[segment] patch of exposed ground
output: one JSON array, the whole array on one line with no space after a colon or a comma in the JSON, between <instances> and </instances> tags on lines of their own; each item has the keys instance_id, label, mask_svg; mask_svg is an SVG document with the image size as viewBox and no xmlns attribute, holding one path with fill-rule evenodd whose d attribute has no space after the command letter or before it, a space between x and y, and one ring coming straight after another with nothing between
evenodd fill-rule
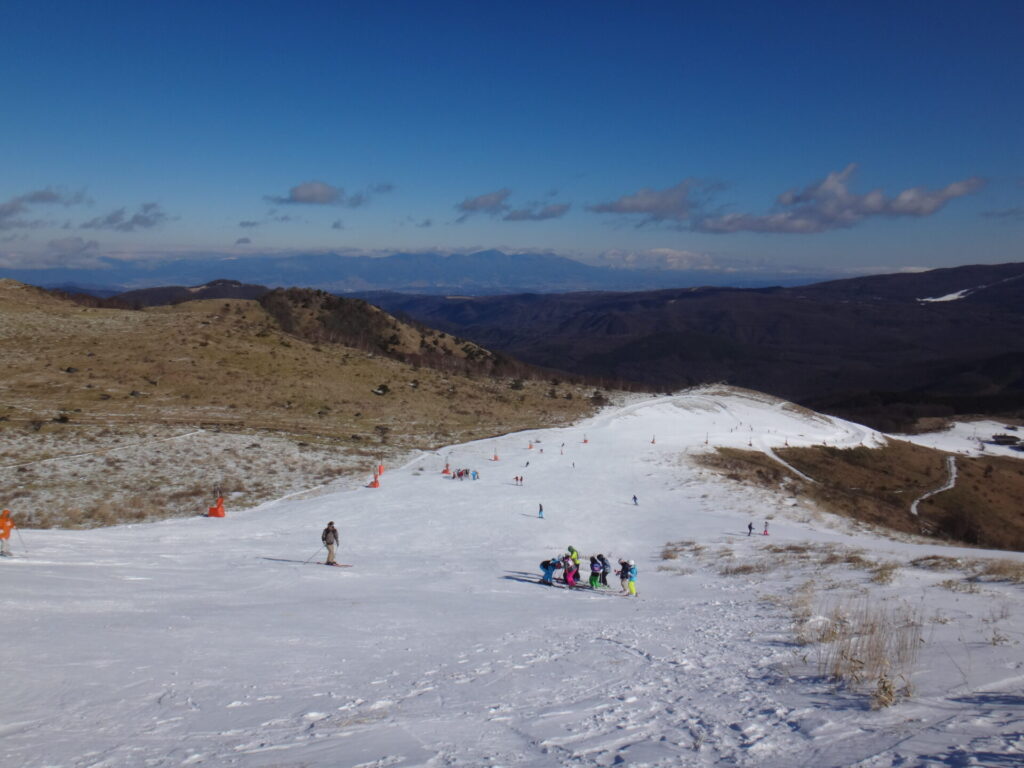
<instances>
[{"instance_id":1,"label":"patch of exposed ground","mask_svg":"<svg viewBox=\"0 0 1024 768\"><path fill-rule=\"evenodd\" d=\"M412 452L521 430L568 424L592 413L609 393L524 368L513 376L491 376L473 366L478 362L493 371L493 361L475 348L443 347L451 338L439 339L435 367L397 360L374 351L290 335L255 300L204 300L138 311L84 307L10 280L0 280L0 346L5 351L0 381L0 504L40 525L94 525L193 513L211 503L214 488L221 486L239 508L343 476L360 483L379 459L391 462Z\"/></svg>"},{"instance_id":2,"label":"patch of exposed ground","mask_svg":"<svg viewBox=\"0 0 1024 768\"><path fill-rule=\"evenodd\" d=\"M917 517L910 512L914 500L945 485L947 478L947 453L891 439L885 447L842 449L831 447L785 448L776 450L779 456L816 482L806 482L762 452L722 448L697 460L736 481L771 487L784 487L788 493L810 499L824 510L875 526L991 548L1024 550L1024 462L1003 458L955 458L958 475L955 487L921 500Z\"/></svg>"}]
</instances>

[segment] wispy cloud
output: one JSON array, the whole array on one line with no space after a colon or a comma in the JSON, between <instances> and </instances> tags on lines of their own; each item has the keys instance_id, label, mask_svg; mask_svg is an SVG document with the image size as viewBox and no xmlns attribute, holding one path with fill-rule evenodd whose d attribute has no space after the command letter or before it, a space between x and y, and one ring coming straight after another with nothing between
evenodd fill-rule
<instances>
[{"instance_id":1,"label":"wispy cloud","mask_svg":"<svg viewBox=\"0 0 1024 768\"><path fill-rule=\"evenodd\" d=\"M92 219L79 225L80 229L92 229L111 230L121 232L133 232L139 230L151 229L164 223L170 218L162 209L158 203L143 203L135 213L129 216L126 208L122 207L103 216Z\"/></svg>"},{"instance_id":2,"label":"wispy cloud","mask_svg":"<svg viewBox=\"0 0 1024 768\"><path fill-rule=\"evenodd\" d=\"M0 230L7 230L21 228L33 228L46 226L47 222L33 218L24 218L31 213L30 207L35 205L58 204L65 206L69 206L87 202L84 192L69 193L49 187L32 191L25 194L13 197L4 202L0 203Z\"/></svg>"},{"instance_id":3,"label":"wispy cloud","mask_svg":"<svg viewBox=\"0 0 1024 768\"><path fill-rule=\"evenodd\" d=\"M249 229L259 227L261 224L261 222L252 220L244 220L239 222L238 226L242 228Z\"/></svg>"},{"instance_id":4,"label":"wispy cloud","mask_svg":"<svg viewBox=\"0 0 1024 768\"><path fill-rule=\"evenodd\" d=\"M74 236L50 240L42 251L22 252L0 252L0 267L12 269L90 268L102 268L110 266L103 259L97 242Z\"/></svg>"},{"instance_id":5,"label":"wispy cloud","mask_svg":"<svg viewBox=\"0 0 1024 768\"><path fill-rule=\"evenodd\" d=\"M365 190L348 195L345 189L322 181L313 180L296 185L290 189L287 195L279 196L267 195L264 199L275 204L289 205L293 204L306 205L336 205L354 208L360 207L368 203L372 194L381 194L390 192L394 190L394 185L389 183L378 183L370 186Z\"/></svg>"},{"instance_id":6,"label":"wispy cloud","mask_svg":"<svg viewBox=\"0 0 1024 768\"><path fill-rule=\"evenodd\" d=\"M979 191L986 181L976 177L954 182L935 190L919 187L908 188L889 198L880 189L863 194L850 192L849 183L857 167L854 163L840 171L829 173L824 179L799 191L793 190L785 192L778 197L775 211L764 214L731 213L698 218L691 227L697 231L712 233L750 232L808 234L852 227L870 217L927 217L942 209L948 201Z\"/></svg>"},{"instance_id":7,"label":"wispy cloud","mask_svg":"<svg viewBox=\"0 0 1024 768\"><path fill-rule=\"evenodd\" d=\"M981 213L982 217L1004 221L1024 221L1024 207L1019 206L1003 209L986 211Z\"/></svg>"},{"instance_id":8,"label":"wispy cloud","mask_svg":"<svg viewBox=\"0 0 1024 768\"><path fill-rule=\"evenodd\" d=\"M502 219L506 221L540 221L562 217L567 213L572 205L566 203L564 204L551 204L540 207L536 206L512 210L507 213Z\"/></svg>"},{"instance_id":9,"label":"wispy cloud","mask_svg":"<svg viewBox=\"0 0 1024 768\"><path fill-rule=\"evenodd\" d=\"M344 199L345 194L343 189L321 181L314 180L302 183L291 188L286 196L266 196L265 199L276 204L332 205L337 204Z\"/></svg>"},{"instance_id":10,"label":"wispy cloud","mask_svg":"<svg viewBox=\"0 0 1024 768\"><path fill-rule=\"evenodd\" d=\"M879 189L860 195L850 191L850 181L857 168L856 164L851 164L842 170L830 173L823 179L801 190L791 190L778 195L775 210L764 214L707 212L713 195L724 186L688 178L674 186L662 190L645 188L612 201L588 206L588 210L597 213L641 217L637 226L649 224L667 224L676 229L722 234L740 232L807 234L852 227L870 217L923 217L932 215L944 207L948 201L979 191L986 181L976 177L954 182L936 190L919 187L908 188L889 198Z\"/></svg>"},{"instance_id":11,"label":"wispy cloud","mask_svg":"<svg viewBox=\"0 0 1024 768\"><path fill-rule=\"evenodd\" d=\"M337 219L332 223L331 228L334 230L344 230L344 225L342 219Z\"/></svg>"},{"instance_id":12,"label":"wispy cloud","mask_svg":"<svg viewBox=\"0 0 1024 768\"><path fill-rule=\"evenodd\" d=\"M242 237L235 240L235 245L247 245L252 243L251 239L247 237Z\"/></svg>"},{"instance_id":13,"label":"wispy cloud","mask_svg":"<svg viewBox=\"0 0 1024 768\"><path fill-rule=\"evenodd\" d=\"M711 189L711 185L696 179L688 178L671 187L661 190L649 188L643 188L634 193L625 195L615 200L588 206L587 210L602 214L617 214L641 217L638 227L649 223L672 222L678 223L687 221L702 203L702 199L695 199L698 193L705 193Z\"/></svg>"},{"instance_id":14,"label":"wispy cloud","mask_svg":"<svg viewBox=\"0 0 1024 768\"><path fill-rule=\"evenodd\" d=\"M509 210L506 200L512 192L508 188L503 188L496 191L479 195L475 197L468 197L454 207L462 214L456 219L456 223L462 223L475 214L484 214L494 216L500 215Z\"/></svg>"}]
</instances>

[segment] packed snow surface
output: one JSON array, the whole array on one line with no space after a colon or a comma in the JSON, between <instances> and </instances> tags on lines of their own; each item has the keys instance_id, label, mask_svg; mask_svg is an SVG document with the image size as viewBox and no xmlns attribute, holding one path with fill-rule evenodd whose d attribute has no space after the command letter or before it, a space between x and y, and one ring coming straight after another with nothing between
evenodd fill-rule
<instances>
[{"instance_id":1,"label":"packed snow surface","mask_svg":"<svg viewBox=\"0 0 1024 768\"><path fill-rule=\"evenodd\" d=\"M613 408L577 427L514 434L424 454L402 467L387 467L379 488L284 499L219 519L198 518L86 531L27 530L13 540L16 557L1 562L4 655L0 712L0 764L7 766L756 766L760 767L1024 765L1020 585L986 581L957 591L939 586L957 573L910 566L910 561L933 553L952 558L997 556L1019 562L1019 556L886 538L822 514L781 490L749 488L700 468L693 456L721 445L766 451L785 445L873 446L885 439L875 432L747 392L708 388ZM815 611L848 599L910 608L921 620L921 649L909 676L913 694L889 708L872 709L867 694L826 681L814 663L815 647L796 642L788 599L804 593ZM583 553L636 559L639 598L603 591L538 585L539 562L574 545ZM772 553L771 544L860 548L866 557L897 564L891 584L875 583L866 570ZM342 533L339 560L352 568L325 568L319 533L330 519ZM478 470L480 480L453 480L442 474L445 466ZM666 542L693 541L671 560L661 558ZM724 565L765 563L757 573L726 573Z\"/></svg>"},{"instance_id":2,"label":"packed snow surface","mask_svg":"<svg viewBox=\"0 0 1024 768\"><path fill-rule=\"evenodd\" d=\"M919 445L953 453L959 453L975 457L990 455L1024 459L1024 454L1005 445L998 445L991 442L992 437L998 434L1006 434L1024 438L1024 430L1020 430L1015 426L989 420L978 420L966 422L955 422L947 430L913 435L897 435L899 439L915 443Z\"/></svg>"}]
</instances>

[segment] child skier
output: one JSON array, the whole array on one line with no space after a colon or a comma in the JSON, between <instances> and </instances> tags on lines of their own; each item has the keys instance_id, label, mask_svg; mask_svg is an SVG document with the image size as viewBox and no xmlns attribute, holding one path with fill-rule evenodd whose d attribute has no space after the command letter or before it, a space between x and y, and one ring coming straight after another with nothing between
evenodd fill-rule
<instances>
[{"instance_id":1,"label":"child skier","mask_svg":"<svg viewBox=\"0 0 1024 768\"><path fill-rule=\"evenodd\" d=\"M635 597L637 596L636 583L638 571L634 560L629 560L628 563L629 568L628 573L628 590L630 595Z\"/></svg>"},{"instance_id":2,"label":"child skier","mask_svg":"<svg viewBox=\"0 0 1024 768\"><path fill-rule=\"evenodd\" d=\"M620 569L614 572L620 576L620 584L621 588L620 592L625 595L629 590L629 569L630 567L628 561L620 558L618 562Z\"/></svg>"},{"instance_id":3,"label":"child skier","mask_svg":"<svg viewBox=\"0 0 1024 768\"><path fill-rule=\"evenodd\" d=\"M542 562L540 566L543 573L541 583L551 586L553 586L553 581L555 570L561 565L557 557Z\"/></svg>"},{"instance_id":4,"label":"child skier","mask_svg":"<svg viewBox=\"0 0 1024 768\"><path fill-rule=\"evenodd\" d=\"M577 550L573 546L569 546L567 549L568 553L571 558L573 562L578 568L580 561L580 556Z\"/></svg>"},{"instance_id":5,"label":"child skier","mask_svg":"<svg viewBox=\"0 0 1024 768\"><path fill-rule=\"evenodd\" d=\"M603 570L603 566L596 556L590 556L590 571L589 584L592 589L598 589L600 585L600 578Z\"/></svg>"},{"instance_id":6,"label":"child skier","mask_svg":"<svg viewBox=\"0 0 1024 768\"><path fill-rule=\"evenodd\" d=\"M563 577L566 586L572 588L576 586L575 573L576 575L576 568L570 555L566 554L562 559Z\"/></svg>"},{"instance_id":7,"label":"child skier","mask_svg":"<svg viewBox=\"0 0 1024 768\"><path fill-rule=\"evenodd\" d=\"M608 560L603 554L599 554L597 557L602 566L600 577L600 584L605 588L609 588L608 580L608 575L612 570L612 566Z\"/></svg>"}]
</instances>

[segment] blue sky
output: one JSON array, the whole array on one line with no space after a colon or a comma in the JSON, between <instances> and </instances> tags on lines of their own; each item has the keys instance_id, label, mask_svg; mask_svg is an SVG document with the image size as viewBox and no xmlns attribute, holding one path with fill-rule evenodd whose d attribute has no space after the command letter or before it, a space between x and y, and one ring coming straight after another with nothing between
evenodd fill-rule
<instances>
[{"instance_id":1,"label":"blue sky","mask_svg":"<svg viewBox=\"0 0 1024 768\"><path fill-rule=\"evenodd\" d=\"M0 34L0 267L70 266L175 254L337 251L343 253L474 250L549 251L594 263L717 269L749 267L853 272L1024 260L1024 62L1019 43L1024 26L1024 2L766 3L600 2L429 2L65 3L6 2Z\"/></svg>"}]
</instances>

